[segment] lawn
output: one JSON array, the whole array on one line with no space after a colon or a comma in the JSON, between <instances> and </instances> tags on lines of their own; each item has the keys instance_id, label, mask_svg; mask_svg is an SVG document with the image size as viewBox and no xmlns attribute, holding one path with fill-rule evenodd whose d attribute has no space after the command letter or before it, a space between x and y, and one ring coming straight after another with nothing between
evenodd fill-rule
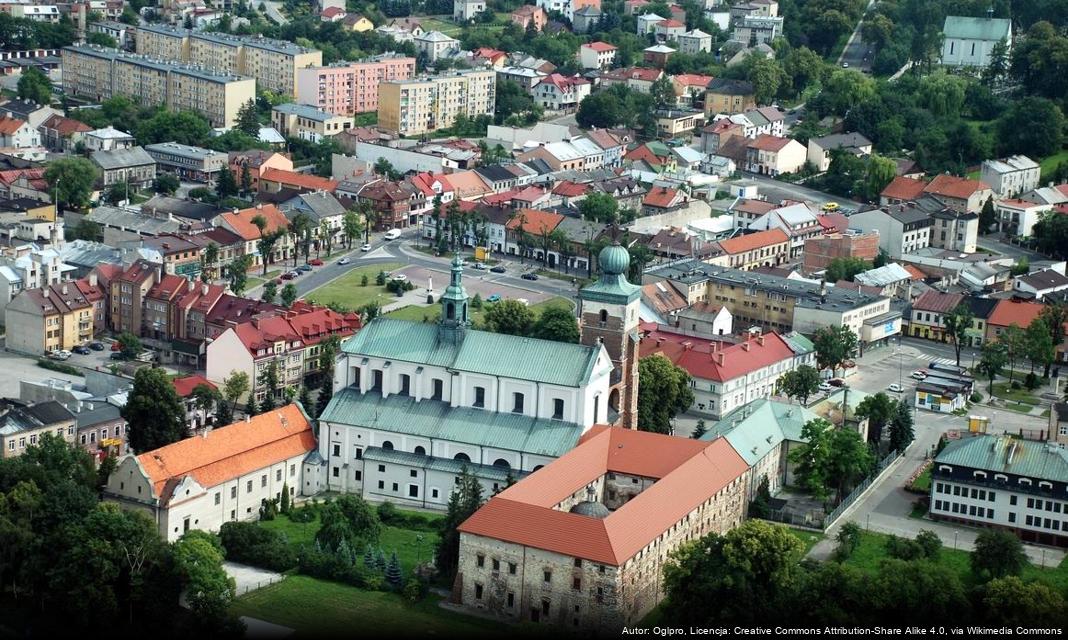
<instances>
[{"instance_id":1,"label":"lawn","mask_svg":"<svg viewBox=\"0 0 1068 640\"><path fill-rule=\"evenodd\" d=\"M369 632L377 636L418 636L465 637L498 636L508 629L505 625L484 619L466 616L442 609L438 605L439 597L432 595L415 605L405 602L398 594L363 590L351 586L293 574L281 582L250 593L236 600L230 610L237 616L250 616L296 629L298 637L362 635Z\"/></svg>"},{"instance_id":2,"label":"lawn","mask_svg":"<svg viewBox=\"0 0 1068 640\"><path fill-rule=\"evenodd\" d=\"M930 493L931 481L932 466L928 466L914 481L911 485L913 489L926 493Z\"/></svg>"},{"instance_id":3,"label":"lawn","mask_svg":"<svg viewBox=\"0 0 1068 640\"><path fill-rule=\"evenodd\" d=\"M888 535L874 532L862 531L861 536L861 543L851 556L845 563L866 572L875 572L881 560L888 557L885 546ZM966 586L971 586L975 582L970 565L970 552L944 547L940 550L937 560L938 564L945 566L958 574ZM1068 558L1057 567L1048 569L1033 565L1027 566L1022 575L1023 580L1040 579L1060 591L1064 591L1068 586Z\"/></svg>"},{"instance_id":4,"label":"lawn","mask_svg":"<svg viewBox=\"0 0 1068 640\"><path fill-rule=\"evenodd\" d=\"M826 537L821 533L787 527L788 531L804 543L805 547L803 555L807 555L810 550L818 543Z\"/></svg>"},{"instance_id":5,"label":"lawn","mask_svg":"<svg viewBox=\"0 0 1068 640\"><path fill-rule=\"evenodd\" d=\"M360 113L355 115L355 126L372 126L377 124L378 116L376 111Z\"/></svg>"},{"instance_id":6,"label":"lawn","mask_svg":"<svg viewBox=\"0 0 1068 640\"><path fill-rule=\"evenodd\" d=\"M1010 383L995 383L993 386L994 392L994 396L1004 400L1010 400L1019 403L1030 405L1037 405L1041 404L1041 400L1035 397L1028 391L1024 388L1016 389L1011 388Z\"/></svg>"},{"instance_id":7,"label":"lawn","mask_svg":"<svg viewBox=\"0 0 1068 640\"><path fill-rule=\"evenodd\" d=\"M406 574L417 565L432 560L438 539L438 534L430 531L419 531L391 526L383 526L379 542L379 546L387 558L395 551L402 568ZM262 527L284 533L291 545L298 546L313 545L319 526L318 518L308 523L291 522L287 516L281 515L274 520L258 522ZM359 550L362 556L363 549Z\"/></svg>"},{"instance_id":8,"label":"lawn","mask_svg":"<svg viewBox=\"0 0 1068 640\"><path fill-rule=\"evenodd\" d=\"M416 322L436 322L440 316L438 305L409 305L388 313L388 317ZM530 305L530 309L538 316L545 309L551 307L558 307L570 310L573 309L571 302L564 298L554 297L542 302ZM485 303L481 309L472 309L470 316L475 327L480 326L484 320L485 312L492 303Z\"/></svg>"},{"instance_id":9,"label":"lawn","mask_svg":"<svg viewBox=\"0 0 1068 640\"><path fill-rule=\"evenodd\" d=\"M434 18L420 17L419 20L422 27L425 31L438 31L451 37L459 35L463 28L454 22Z\"/></svg>"},{"instance_id":10,"label":"lawn","mask_svg":"<svg viewBox=\"0 0 1068 640\"><path fill-rule=\"evenodd\" d=\"M1043 159L1039 162L1041 171L1041 180L1044 184L1047 180L1047 176L1052 174L1057 168L1060 163L1064 162L1068 162L1068 150L1062 150L1061 152L1047 157Z\"/></svg>"},{"instance_id":11,"label":"lawn","mask_svg":"<svg viewBox=\"0 0 1068 640\"><path fill-rule=\"evenodd\" d=\"M326 305L334 304L352 310L356 310L371 302L378 302L381 306L396 300L396 296L386 291L385 287L375 285L375 279L379 271L391 271L401 267L401 263L384 263L355 268L344 275L317 289L306 298L310 301ZM368 286L361 286L362 277L366 275L368 279Z\"/></svg>"}]
</instances>

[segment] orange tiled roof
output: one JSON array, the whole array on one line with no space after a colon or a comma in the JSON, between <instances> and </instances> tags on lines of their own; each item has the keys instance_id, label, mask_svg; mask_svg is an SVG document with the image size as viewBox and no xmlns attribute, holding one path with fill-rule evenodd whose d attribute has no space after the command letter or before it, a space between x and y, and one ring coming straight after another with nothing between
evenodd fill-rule
<instances>
[{"instance_id":1,"label":"orange tiled roof","mask_svg":"<svg viewBox=\"0 0 1068 640\"><path fill-rule=\"evenodd\" d=\"M748 144L748 147L765 151L780 151L792 141L792 138L779 137L766 134L762 134Z\"/></svg>"},{"instance_id":2,"label":"orange tiled roof","mask_svg":"<svg viewBox=\"0 0 1068 640\"><path fill-rule=\"evenodd\" d=\"M893 179L889 185L881 192L881 196L888 198L906 201L914 200L920 197L927 185L924 181L902 176L898 176Z\"/></svg>"},{"instance_id":3,"label":"orange tiled roof","mask_svg":"<svg viewBox=\"0 0 1068 640\"><path fill-rule=\"evenodd\" d=\"M0 119L0 134L7 135L15 134L26 122L20 119L3 116Z\"/></svg>"},{"instance_id":4,"label":"orange tiled roof","mask_svg":"<svg viewBox=\"0 0 1068 640\"><path fill-rule=\"evenodd\" d=\"M506 228L512 230L522 227L522 230L535 235L538 235L545 231L551 231L557 227L564 218L562 215L547 211L524 208L517 210L515 216L506 223Z\"/></svg>"},{"instance_id":5,"label":"orange tiled roof","mask_svg":"<svg viewBox=\"0 0 1068 640\"><path fill-rule=\"evenodd\" d=\"M263 217L266 223L264 230L269 233L281 229L288 229L289 221L281 211L273 204L262 204L242 210L233 213L220 214L222 218L229 223L236 233L246 240L256 240L260 238L259 228L251 221L258 215Z\"/></svg>"},{"instance_id":6,"label":"orange tiled roof","mask_svg":"<svg viewBox=\"0 0 1068 640\"><path fill-rule=\"evenodd\" d=\"M971 180L946 174L939 174L922 190L926 193L958 199L967 199L977 191L990 190L990 186L980 180Z\"/></svg>"},{"instance_id":7,"label":"orange tiled roof","mask_svg":"<svg viewBox=\"0 0 1068 640\"><path fill-rule=\"evenodd\" d=\"M613 51L617 49L615 46L605 42L598 41L581 45L583 46L592 49L598 52L602 52Z\"/></svg>"},{"instance_id":8,"label":"orange tiled roof","mask_svg":"<svg viewBox=\"0 0 1068 640\"><path fill-rule=\"evenodd\" d=\"M1045 305L1033 302L1027 302L1014 299L1000 300L987 320L988 324L1005 327L1015 324L1022 329L1027 328L1034 319L1038 317Z\"/></svg>"},{"instance_id":9,"label":"orange tiled roof","mask_svg":"<svg viewBox=\"0 0 1068 640\"><path fill-rule=\"evenodd\" d=\"M718 241L720 246L727 254L740 254L755 249L788 242L788 237L781 229L775 228L769 230L748 234L725 240Z\"/></svg>"},{"instance_id":10,"label":"orange tiled roof","mask_svg":"<svg viewBox=\"0 0 1068 640\"><path fill-rule=\"evenodd\" d=\"M263 173L262 180L273 182L277 182L281 184L295 187L299 189L320 190L331 192L335 191L339 183L333 180L312 175L295 172L274 168L269 168Z\"/></svg>"},{"instance_id":11,"label":"orange tiled roof","mask_svg":"<svg viewBox=\"0 0 1068 640\"><path fill-rule=\"evenodd\" d=\"M460 531L619 567L693 510L746 472L746 463L723 438L708 442L624 429L595 426L581 438L576 448L493 498L459 527ZM602 520L552 508L606 473L618 473L658 479L655 483Z\"/></svg>"},{"instance_id":12,"label":"orange tiled roof","mask_svg":"<svg viewBox=\"0 0 1068 640\"><path fill-rule=\"evenodd\" d=\"M927 276L924 273L914 266L910 264L906 264L902 266L909 274L911 279L915 281L921 281L925 280Z\"/></svg>"},{"instance_id":13,"label":"orange tiled roof","mask_svg":"<svg viewBox=\"0 0 1068 640\"><path fill-rule=\"evenodd\" d=\"M217 390L217 386L202 376L194 374L180 378L177 378L172 381L178 396L182 398L188 398L196 387L202 384Z\"/></svg>"},{"instance_id":14,"label":"orange tiled roof","mask_svg":"<svg viewBox=\"0 0 1068 640\"><path fill-rule=\"evenodd\" d=\"M647 193L643 200L642 205L661 208L667 208L672 206L676 203L679 192L674 189L666 187L654 188Z\"/></svg>"},{"instance_id":15,"label":"orange tiled roof","mask_svg":"<svg viewBox=\"0 0 1068 640\"><path fill-rule=\"evenodd\" d=\"M223 428L212 430L202 437L192 437L137 456L137 460L152 484L155 496L166 503L170 497L164 491L169 482L190 476L203 487L209 488L270 465L315 450L316 444L310 421L298 405L291 404Z\"/></svg>"}]
</instances>

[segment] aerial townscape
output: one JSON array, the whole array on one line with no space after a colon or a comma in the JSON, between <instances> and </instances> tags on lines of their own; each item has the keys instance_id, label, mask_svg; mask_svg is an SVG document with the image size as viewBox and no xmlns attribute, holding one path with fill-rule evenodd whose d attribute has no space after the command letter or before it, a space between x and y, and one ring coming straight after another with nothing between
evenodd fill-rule
<instances>
[{"instance_id":1,"label":"aerial townscape","mask_svg":"<svg viewBox=\"0 0 1068 640\"><path fill-rule=\"evenodd\" d=\"M68 637L210 638L849 635L1064 635L1068 608L1068 0L147 0L0 0L0 612L0 639Z\"/></svg>"}]
</instances>

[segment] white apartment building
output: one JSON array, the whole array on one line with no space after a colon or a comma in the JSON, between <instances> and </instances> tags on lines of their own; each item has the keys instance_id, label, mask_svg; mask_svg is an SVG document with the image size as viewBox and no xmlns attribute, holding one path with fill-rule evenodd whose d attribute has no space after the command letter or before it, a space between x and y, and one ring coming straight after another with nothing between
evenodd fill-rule
<instances>
[{"instance_id":1,"label":"white apartment building","mask_svg":"<svg viewBox=\"0 0 1068 640\"><path fill-rule=\"evenodd\" d=\"M1041 173L1040 165L1026 156L1016 155L1001 159L987 160L982 163L980 180L990 186L998 198L1015 198L1038 187Z\"/></svg>"}]
</instances>

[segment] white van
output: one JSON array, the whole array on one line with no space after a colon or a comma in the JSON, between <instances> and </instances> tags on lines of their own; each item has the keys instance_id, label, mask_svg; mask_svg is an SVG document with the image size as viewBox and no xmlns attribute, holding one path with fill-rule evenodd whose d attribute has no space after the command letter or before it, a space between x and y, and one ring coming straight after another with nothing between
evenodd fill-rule
<instances>
[{"instance_id":1,"label":"white van","mask_svg":"<svg viewBox=\"0 0 1068 640\"><path fill-rule=\"evenodd\" d=\"M391 229L384 234L383 238L388 241L390 240L394 240L400 237L401 233L400 229Z\"/></svg>"}]
</instances>

